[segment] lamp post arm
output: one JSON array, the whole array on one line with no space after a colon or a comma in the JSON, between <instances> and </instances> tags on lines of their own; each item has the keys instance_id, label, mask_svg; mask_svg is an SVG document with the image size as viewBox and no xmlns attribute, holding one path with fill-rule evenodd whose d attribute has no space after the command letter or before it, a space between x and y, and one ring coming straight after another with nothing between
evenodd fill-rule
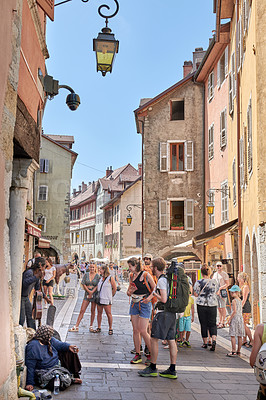
<instances>
[{"instance_id":1,"label":"lamp post arm","mask_svg":"<svg viewBox=\"0 0 266 400\"><path fill-rule=\"evenodd\" d=\"M68 90L72 93L76 93L74 91L70 86L66 85L59 85L58 88L59 89L63 88Z\"/></svg>"}]
</instances>

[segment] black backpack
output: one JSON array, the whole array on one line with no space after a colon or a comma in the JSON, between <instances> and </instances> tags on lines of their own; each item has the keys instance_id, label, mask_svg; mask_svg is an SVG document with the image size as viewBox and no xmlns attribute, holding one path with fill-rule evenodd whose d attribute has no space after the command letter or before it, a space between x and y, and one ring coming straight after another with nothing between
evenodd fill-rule
<instances>
[{"instance_id":1,"label":"black backpack","mask_svg":"<svg viewBox=\"0 0 266 400\"><path fill-rule=\"evenodd\" d=\"M164 310L169 312L178 313L183 313L188 304L189 300L189 296L190 290L188 278L184 271L184 269L178 265L177 261L172 261L171 266L167 269L166 273L166 277L168 281L169 287L169 293L167 301L164 305Z\"/></svg>"}]
</instances>

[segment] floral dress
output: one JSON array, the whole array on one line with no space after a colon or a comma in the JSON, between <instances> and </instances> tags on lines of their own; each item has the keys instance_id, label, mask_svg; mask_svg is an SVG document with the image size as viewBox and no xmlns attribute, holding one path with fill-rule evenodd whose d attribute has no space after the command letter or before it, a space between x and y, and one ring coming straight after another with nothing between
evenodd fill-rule
<instances>
[{"instance_id":1,"label":"floral dress","mask_svg":"<svg viewBox=\"0 0 266 400\"><path fill-rule=\"evenodd\" d=\"M231 322L229 329L229 335L232 336L237 337L241 337L245 336L245 332L243 319L242 312L242 303L240 299L235 299L236 301L236 313L232 319Z\"/></svg>"}]
</instances>

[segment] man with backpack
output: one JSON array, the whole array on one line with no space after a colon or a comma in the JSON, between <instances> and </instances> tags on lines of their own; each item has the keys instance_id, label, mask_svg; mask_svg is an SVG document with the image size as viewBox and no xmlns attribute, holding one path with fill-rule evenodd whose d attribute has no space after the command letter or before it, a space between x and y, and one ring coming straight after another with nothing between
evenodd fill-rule
<instances>
[{"instance_id":1,"label":"man with backpack","mask_svg":"<svg viewBox=\"0 0 266 400\"><path fill-rule=\"evenodd\" d=\"M156 367L156 363L158 355L158 340L167 340L170 352L170 367L164 371L159 373L160 376L171 379L177 379L177 374L175 369L177 354L177 347L175 342L176 326L176 312L184 312L184 311L188 303L189 295L189 285L188 280L182 268L179 268L176 262L172 262L165 275L164 272L166 264L164 259L160 257L152 260L152 269L158 280L156 288L147 299L143 300L143 302L149 301L154 294L158 298L157 307L157 313L153 319L151 333L151 362L149 366L143 370L138 372L139 375L143 377L158 377L158 372Z\"/></svg>"}]
</instances>

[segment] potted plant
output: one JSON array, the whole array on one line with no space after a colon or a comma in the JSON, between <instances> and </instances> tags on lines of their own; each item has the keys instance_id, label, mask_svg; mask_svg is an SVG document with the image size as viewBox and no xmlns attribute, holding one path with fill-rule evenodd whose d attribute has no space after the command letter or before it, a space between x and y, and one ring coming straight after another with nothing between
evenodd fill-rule
<instances>
[{"instance_id":1,"label":"potted plant","mask_svg":"<svg viewBox=\"0 0 266 400\"><path fill-rule=\"evenodd\" d=\"M172 223L171 224L171 230L184 230L184 223L180 222L178 223L174 222Z\"/></svg>"}]
</instances>

